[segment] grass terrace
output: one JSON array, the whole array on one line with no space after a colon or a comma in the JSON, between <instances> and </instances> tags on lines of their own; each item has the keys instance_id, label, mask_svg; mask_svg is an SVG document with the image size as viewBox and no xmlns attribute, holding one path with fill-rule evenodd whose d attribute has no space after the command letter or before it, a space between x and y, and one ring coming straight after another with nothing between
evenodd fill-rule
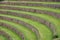
<instances>
[{"instance_id":1,"label":"grass terrace","mask_svg":"<svg viewBox=\"0 0 60 40\"><path fill-rule=\"evenodd\" d=\"M2 30L2 32L0 32L0 40L60 40L60 2L40 2L26 1L20 1L20 3L17 1L4 1L0 2L0 30ZM35 6L38 4L40 6ZM59 6L56 6L57 5Z\"/></svg>"}]
</instances>

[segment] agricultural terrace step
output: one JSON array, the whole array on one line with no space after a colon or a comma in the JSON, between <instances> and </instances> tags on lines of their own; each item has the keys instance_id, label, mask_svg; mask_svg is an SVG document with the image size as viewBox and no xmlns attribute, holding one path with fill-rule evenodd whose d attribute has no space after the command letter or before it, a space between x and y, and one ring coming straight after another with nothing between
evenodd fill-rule
<instances>
[{"instance_id":1,"label":"agricultural terrace step","mask_svg":"<svg viewBox=\"0 0 60 40\"><path fill-rule=\"evenodd\" d=\"M49 4L60 4L60 2L43 2L31 1L2 1L6 3L8 2L9 4L10 2L15 3L38 3Z\"/></svg>"},{"instance_id":2,"label":"agricultural terrace step","mask_svg":"<svg viewBox=\"0 0 60 40\"><path fill-rule=\"evenodd\" d=\"M53 12L60 13L60 10L59 12L60 9L49 8L47 7L39 7L27 6L23 6L11 5L0 5L1 6L13 7L24 8L29 8L34 9L43 10L47 11L51 12L49 11Z\"/></svg>"},{"instance_id":3,"label":"agricultural terrace step","mask_svg":"<svg viewBox=\"0 0 60 40\"><path fill-rule=\"evenodd\" d=\"M1 30L0 31L0 35L1 35L5 36L8 40L12 40L12 38L5 32ZM0 25L1 27L1 22Z\"/></svg>"},{"instance_id":4,"label":"agricultural terrace step","mask_svg":"<svg viewBox=\"0 0 60 40\"><path fill-rule=\"evenodd\" d=\"M5 5L3 4L8 5L14 5L25 6L38 6L39 7L40 6L52 8L60 8L60 4L49 4L37 3L23 3L11 2L0 2L0 4Z\"/></svg>"},{"instance_id":5,"label":"agricultural terrace step","mask_svg":"<svg viewBox=\"0 0 60 40\"><path fill-rule=\"evenodd\" d=\"M37 29L31 25L24 22L20 20L15 19L7 17L0 16L0 19L4 20L11 21L15 23L20 24L28 28L34 32L35 33L36 33L37 38L41 38L39 37L40 35Z\"/></svg>"},{"instance_id":6,"label":"agricultural terrace step","mask_svg":"<svg viewBox=\"0 0 60 40\"><path fill-rule=\"evenodd\" d=\"M23 11L32 12L40 14L47 14L55 17L59 19L60 17L60 13L57 13L49 11L41 10L29 8L20 8L16 7L4 6L0 6L0 9L5 9L14 10Z\"/></svg>"},{"instance_id":7,"label":"agricultural terrace step","mask_svg":"<svg viewBox=\"0 0 60 40\"><path fill-rule=\"evenodd\" d=\"M18 29L14 28L11 26L5 23L0 22L0 26L5 27L13 31L14 32L19 35L20 38L21 36L22 40L25 40L25 38L23 34L23 32L22 34L19 30L18 32ZM1 17L0 16L0 18L1 18Z\"/></svg>"},{"instance_id":8,"label":"agricultural terrace step","mask_svg":"<svg viewBox=\"0 0 60 40\"><path fill-rule=\"evenodd\" d=\"M56 34L56 29L55 29L53 24L41 18L35 16L23 14L13 13L15 12L10 12L2 11L0 14L4 14L16 16L25 18L33 20L41 23L45 25L52 30L54 37ZM11 21L13 21L12 19ZM0 19L1 19L1 18L0 17ZM6 19L6 18L5 17L5 19ZM21 24L21 23L20 22L20 24ZM25 24L25 26L26 26L26 25Z\"/></svg>"}]
</instances>

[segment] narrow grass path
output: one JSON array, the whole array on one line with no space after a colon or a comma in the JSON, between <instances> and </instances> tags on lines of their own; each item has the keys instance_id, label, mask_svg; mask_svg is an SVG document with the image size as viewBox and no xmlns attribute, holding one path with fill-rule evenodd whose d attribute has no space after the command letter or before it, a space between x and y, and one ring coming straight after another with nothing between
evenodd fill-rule
<instances>
[{"instance_id":1,"label":"narrow grass path","mask_svg":"<svg viewBox=\"0 0 60 40\"><path fill-rule=\"evenodd\" d=\"M50 30L44 25L39 23L38 22L27 19L19 17L12 16L8 15L0 15L1 16L5 16L13 18L24 21L25 22L32 25L38 29L40 34L42 34L39 36L41 36L40 40L45 40L43 39L48 40L52 40L52 34ZM45 31L45 32L44 33L44 31ZM50 37L49 38L49 36L50 36Z\"/></svg>"},{"instance_id":2,"label":"narrow grass path","mask_svg":"<svg viewBox=\"0 0 60 40\"><path fill-rule=\"evenodd\" d=\"M48 4L60 4L60 2L34 2L30 1L32 2L25 2L28 3L37 3Z\"/></svg>"},{"instance_id":3,"label":"narrow grass path","mask_svg":"<svg viewBox=\"0 0 60 40\"><path fill-rule=\"evenodd\" d=\"M60 4L60 2L43 2L31 1L9 1L9 2L21 3L36 3L41 4L39 3L46 4ZM7 1L7 2L8 2L8 1Z\"/></svg>"}]
</instances>

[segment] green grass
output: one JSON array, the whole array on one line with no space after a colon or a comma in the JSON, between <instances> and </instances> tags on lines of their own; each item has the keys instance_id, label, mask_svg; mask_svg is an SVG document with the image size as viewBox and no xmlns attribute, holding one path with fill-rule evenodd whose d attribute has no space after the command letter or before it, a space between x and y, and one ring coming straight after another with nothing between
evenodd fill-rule
<instances>
[{"instance_id":1,"label":"green grass","mask_svg":"<svg viewBox=\"0 0 60 40\"><path fill-rule=\"evenodd\" d=\"M36 40L36 35L34 35L34 33L30 30L25 27L22 26L15 23L3 20L0 20L0 21L4 23L9 23L7 24L14 26L12 27L16 28L23 33L26 39L24 40ZM29 34L29 38L28 36ZM28 33L28 34L27 35L27 33Z\"/></svg>"},{"instance_id":2,"label":"green grass","mask_svg":"<svg viewBox=\"0 0 60 40\"><path fill-rule=\"evenodd\" d=\"M49 8L45 7L39 7L27 6L19 6L7 5L1 5L0 3L0 6L7 6L12 7L23 8L29 8L33 9L42 10L53 12L58 13L60 14L60 9Z\"/></svg>"},{"instance_id":3,"label":"green grass","mask_svg":"<svg viewBox=\"0 0 60 40\"><path fill-rule=\"evenodd\" d=\"M19 3L17 2L26 3L34 3L38 4L42 3L43 4L60 4L60 2L40 2L28 1L22 2L24 1L20 1L12 0L14 1L9 0L12 2L16 2Z\"/></svg>"},{"instance_id":4,"label":"green grass","mask_svg":"<svg viewBox=\"0 0 60 40\"><path fill-rule=\"evenodd\" d=\"M48 4L60 4L60 2L25 2L28 3L37 3Z\"/></svg>"},{"instance_id":5,"label":"green grass","mask_svg":"<svg viewBox=\"0 0 60 40\"><path fill-rule=\"evenodd\" d=\"M60 28L60 22L59 24L60 20L60 19L58 19L54 17L44 14L39 14L30 12L18 11L14 11L16 10L12 11L14 10L10 10L10 12L13 12L25 14L35 16L42 18L47 21L51 22L55 27L57 30L59 36L60 38L60 30L59 32ZM9 11L8 9L7 11ZM5 11L6 11L6 10L5 9ZM57 26L58 26L58 27L57 28Z\"/></svg>"},{"instance_id":6,"label":"green grass","mask_svg":"<svg viewBox=\"0 0 60 40\"><path fill-rule=\"evenodd\" d=\"M1 35L0 36L0 40L7 40L7 38L5 36Z\"/></svg>"},{"instance_id":7,"label":"green grass","mask_svg":"<svg viewBox=\"0 0 60 40\"><path fill-rule=\"evenodd\" d=\"M59 32L60 27L59 23L60 25L59 21L60 23L60 19L58 19L54 17L47 15L43 14L39 14L30 12L19 11L13 10L4 10L7 11L19 13L26 14L39 17L44 19L50 22L55 25L55 27L57 30L59 37L60 35L60 30ZM58 27L57 28L57 26L58 26Z\"/></svg>"},{"instance_id":8,"label":"green grass","mask_svg":"<svg viewBox=\"0 0 60 40\"><path fill-rule=\"evenodd\" d=\"M30 19L20 17L9 15L5 14L7 15L1 14L0 15L0 16L4 16L7 17L12 18L23 21L33 26L37 29L38 29L40 36L39 40L52 40L52 36L53 38L52 34L53 36L52 32L47 26L36 21L34 21ZM42 18L47 21L53 24L55 27L57 31L57 33L60 39L60 19L54 17L46 14L40 14L29 12L19 10L21 11L14 10L2 9L0 9L0 10L4 11L8 11L13 12L20 13L28 15L30 15ZM33 31L24 26L20 24L14 23L11 21L5 20L1 20L0 18L0 22L2 22L10 25L14 27L15 28L16 28L24 34L25 40L37 40L36 34L33 32L31 32ZM4 5L0 4L0 6L7 6L11 7L24 8L29 8L33 9L42 10L53 12L58 13L56 14L60 14L60 9L51 8L45 7L40 7L26 6L19 6L15 5L17 6L12 5L8 5L2 4ZM0 30L2 30L6 32L8 34L14 39L12 40L21 40L21 38L19 38L19 37L16 33L12 32L13 31L6 28L4 28L0 26ZM25 2L28 3L36 3L49 4L60 4L60 2ZM2 36L1 38L3 38Z\"/></svg>"},{"instance_id":9,"label":"green grass","mask_svg":"<svg viewBox=\"0 0 60 40\"><path fill-rule=\"evenodd\" d=\"M5 31L8 35L12 37L13 40L21 40L15 33L10 30L6 28L4 28L1 26L0 25L0 30Z\"/></svg>"},{"instance_id":10,"label":"green grass","mask_svg":"<svg viewBox=\"0 0 60 40\"><path fill-rule=\"evenodd\" d=\"M49 31L49 29L45 26L44 25L37 22L34 22L28 19L23 18L19 17L12 16L6 15L2 15L0 16L5 16L13 18L24 21L24 22L28 22L27 23L32 25L38 29L41 37L40 39L42 40L46 39L44 40L51 40L52 36L51 31ZM45 32L44 33L44 31L45 31ZM49 38L49 36L50 36L50 37Z\"/></svg>"}]
</instances>

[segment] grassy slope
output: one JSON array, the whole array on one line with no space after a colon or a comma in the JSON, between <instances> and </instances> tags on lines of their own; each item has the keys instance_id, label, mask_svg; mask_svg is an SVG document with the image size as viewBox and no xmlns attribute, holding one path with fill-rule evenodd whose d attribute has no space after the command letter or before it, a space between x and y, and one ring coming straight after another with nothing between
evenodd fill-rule
<instances>
[{"instance_id":1,"label":"grassy slope","mask_svg":"<svg viewBox=\"0 0 60 40\"><path fill-rule=\"evenodd\" d=\"M60 4L60 2L38 2L34 1L36 2L32 1L18 1L12 0L14 1L9 0L12 2L23 3L36 3L41 4L39 3L44 4Z\"/></svg>"},{"instance_id":2,"label":"grassy slope","mask_svg":"<svg viewBox=\"0 0 60 40\"><path fill-rule=\"evenodd\" d=\"M51 40L52 36L51 31L49 31L49 29L45 26L44 25L37 22L31 21L31 20L19 17L12 16L6 15L2 15L0 16L5 16L13 18L20 20L27 22L27 23L32 25L38 29L41 35L40 34L41 38L39 39L44 40L44 39L47 40ZM45 30L42 30L43 29ZM44 33L44 31L45 31L45 32ZM50 37L49 38L49 36L50 36ZM47 37L48 37L48 38L47 39Z\"/></svg>"},{"instance_id":3,"label":"grassy slope","mask_svg":"<svg viewBox=\"0 0 60 40\"><path fill-rule=\"evenodd\" d=\"M60 30L59 32L60 27L59 23L60 25L59 21L60 23L60 19L55 18L51 16L43 14L39 14L30 12L19 11L11 10L10 11L10 12L14 12L19 13L26 14L39 17L44 19L50 22L55 25L55 27L57 30L59 37L60 35ZM5 11L9 11L10 10L5 10ZM58 26L58 27L57 28L57 26Z\"/></svg>"},{"instance_id":4,"label":"grassy slope","mask_svg":"<svg viewBox=\"0 0 60 40\"><path fill-rule=\"evenodd\" d=\"M21 40L15 33L10 30L6 28L4 28L0 26L0 30L2 30L6 32L7 34L11 36L13 40Z\"/></svg>"},{"instance_id":5,"label":"grassy slope","mask_svg":"<svg viewBox=\"0 0 60 40\"><path fill-rule=\"evenodd\" d=\"M0 35L0 40L7 40L7 38L2 35Z\"/></svg>"},{"instance_id":6,"label":"grassy slope","mask_svg":"<svg viewBox=\"0 0 60 40\"><path fill-rule=\"evenodd\" d=\"M34 33L30 30L25 27L12 22L1 20L0 21L4 23L9 23L7 24L14 26L12 27L16 28L22 32L26 38L25 40L36 40L36 35L34 35ZM29 38L28 36L29 34ZM28 33L28 34L27 35L27 33Z\"/></svg>"},{"instance_id":7,"label":"grassy slope","mask_svg":"<svg viewBox=\"0 0 60 40\"><path fill-rule=\"evenodd\" d=\"M25 2L28 3L34 3L41 4L39 3L44 4L60 4L60 2Z\"/></svg>"},{"instance_id":8,"label":"grassy slope","mask_svg":"<svg viewBox=\"0 0 60 40\"><path fill-rule=\"evenodd\" d=\"M41 38L42 40L51 40L52 34L50 32L48 28L46 28L47 27L37 22L35 22L28 19L22 18L20 17L19 19L18 17L14 17L14 16L7 16L12 18L15 18L19 20L21 20L24 21L36 27L36 28L39 29L39 31L41 35ZM24 11L20 11L21 12L15 10L16 12L19 12L19 13L22 12L23 14L33 15L34 16L40 17L54 24L56 27L57 28L57 31L60 37L60 31L59 30L60 30L60 25L59 25L60 19L57 19L51 16L53 16L45 15L45 14L34 14L32 12L24 12ZM38 9L38 10L46 10L46 11L56 12L56 13L60 13L60 9L44 8L44 7L30 7L30 6L12 6L12 7L19 7L19 8L32 8L32 9ZM12 9L11 11L15 12ZM5 16L5 15L1 15L1 16ZM44 34L44 30L46 30ZM34 2L31 2L31 3L34 3ZM54 4L51 2L51 4ZM48 4L48 2L46 4ZM41 29L44 29L44 30ZM40 27L38 28L38 27ZM45 4L45 3L44 3ZM55 4L55 3L54 3ZM1 6L1 5L0 5ZM3 5L2 6L3 6ZM5 6L5 5L4 5ZM31 23L32 23L32 24ZM26 34L25 34L26 35ZM50 34L50 35L49 34ZM48 35L49 35L49 36ZM50 36L50 37L49 37ZM48 38L47 37L48 37ZM44 38L44 39L43 39Z\"/></svg>"},{"instance_id":9,"label":"grassy slope","mask_svg":"<svg viewBox=\"0 0 60 40\"><path fill-rule=\"evenodd\" d=\"M60 13L60 9L49 8L45 7L39 7L27 6L19 6L7 5L0 5L1 6L6 6L13 7L24 8L28 8L40 10L50 11L51 12Z\"/></svg>"}]
</instances>

